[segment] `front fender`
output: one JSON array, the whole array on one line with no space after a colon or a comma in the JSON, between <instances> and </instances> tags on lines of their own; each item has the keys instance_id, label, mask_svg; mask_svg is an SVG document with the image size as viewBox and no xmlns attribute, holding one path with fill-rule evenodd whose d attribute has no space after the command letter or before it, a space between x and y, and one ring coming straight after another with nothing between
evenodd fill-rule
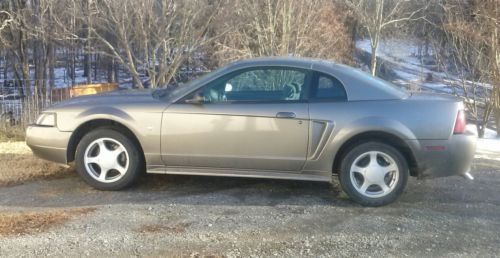
<instances>
[{"instance_id":1,"label":"front fender","mask_svg":"<svg viewBox=\"0 0 500 258\"><path fill-rule=\"evenodd\" d=\"M160 157L160 144L161 122L162 112L155 110L147 113L142 110L128 110L126 111L115 107L102 106L98 107L94 107L83 110L81 112L67 113L61 112L61 116L59 125L61 131L72 132L72 137L78 133L83 126L93 121L102 120L112 121L121 125L128 129L137 139L144 153L147 165L162 165Z\"/></svg>"},{"instance_id":2,"label":"front fender","mask_svg":"<svg viewBox=\"0 0 500 258\"><path fill-rule=\"evenodd\" d=\"M57 124L58 129L62 131L72 131L76 130L79 126L93 120L103 119L110 120L117 122L126 126L133 131L130 125L134 123L134 118L122 110L114 107L109 107L101 106L99 107L93 107L85 110L79 113L66 113L62 112L58 113Z\"/></svg>"}]
</instances>

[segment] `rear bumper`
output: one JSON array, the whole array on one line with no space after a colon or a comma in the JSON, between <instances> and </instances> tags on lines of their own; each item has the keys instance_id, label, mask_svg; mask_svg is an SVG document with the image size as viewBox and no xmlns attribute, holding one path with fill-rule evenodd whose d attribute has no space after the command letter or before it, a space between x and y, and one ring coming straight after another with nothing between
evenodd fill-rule
<instances>
[{"instance_id":1,"label":"rear bumper","mask_svg":"<svg viewBox=\"0 0 500 258\"><path fill-rule=\"evenodd\" d=\"M26 134L26 143L31 149L35 155L43 159L59 163L67 164L67 148L69 140L71 136L71 132L63 132L59 131L56 127L49 127L43 126L31 125L27 127Z\"/></svg>"},{"instance_id":2,"label":"rear bumper","mask_svg":"<svg viewBox=\"0 0 500 258\"><path fill-rule=\"evenodd\" d=\"M457 175L464 175L470 171L471 165L475 154L477 137L473 133L467 132L464 134L456 135L452 135L449 140L421 140L409 141L410 146L414 146L413 149L417 163L418 168L417 169L419 178L428 178L443 177Z\"/></svg>"}]
</instances>

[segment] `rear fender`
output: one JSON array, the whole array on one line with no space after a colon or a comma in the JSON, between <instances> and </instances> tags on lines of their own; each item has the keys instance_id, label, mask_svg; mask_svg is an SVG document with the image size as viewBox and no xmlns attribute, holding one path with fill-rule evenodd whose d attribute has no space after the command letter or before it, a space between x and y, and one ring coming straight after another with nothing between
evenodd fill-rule
<instances>
[{"instance_id":1,"label":"rear fender","mask_svg":"<svg viewBox=\"0 0 500 258\"><path fill-rule=\"evenodd\" d=\"M304 168L307 171L331 171L335 158L340 153L338 153L344 144L355 136L370 132L376 132L388 134L398 138L407 143L410 143L409 149L418 148L418 141L415 141L416 138L414 134L410 129L400 122L395 120L379 117L367 117L362 119L356 120L351 123L343 125L339 128L334 128L327 145L325 147L317 160L308 160Z\"/></svg>"}]
</instances>

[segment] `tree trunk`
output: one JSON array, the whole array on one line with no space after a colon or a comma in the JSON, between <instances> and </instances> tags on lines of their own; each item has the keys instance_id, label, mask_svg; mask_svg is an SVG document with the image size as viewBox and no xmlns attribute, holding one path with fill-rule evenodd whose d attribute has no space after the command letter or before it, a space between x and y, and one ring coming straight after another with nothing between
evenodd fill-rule
<instances>
[{"instance_id":1,"label":"tree trunk","mask_svg":"<svg viewBox=\"0 0 500 258\"><path fill-rule=\"evenodd\" d=\"M496 126L497 138L500 137L500 108L496 108L494 113L495 121Z\"/></svg>"},{"instance_id":2,"label":"tree trunk","mask_svg":"<svg viewBox=\"0 0 500 258\"><path fill-rule=\"evenodd\" d=\"M98 81L98 75L99 69L101 66L101 57L100 55L96 53L95 55L94 68L94 82L97 81Z\"/></svg>"},{"instance_id":3,"label":"tree trunk","mask_svg":"<svg viewBox=\"0 0 500 258\"><path fill-rule=\"evenodd\" d=\"M50 91L55 85L55 51L54 46L52 43L49 45L49 49L50 53L48 57L49 58L48 62L49 66L49 83Z\"/></svg>"},{"instance_id":4,"label":"tree trunk","mask_svg":"<svg viewBox=\"0 0 500 258\"><path fill-rule=\"evenodd\" d=\"M372 47L371 56L371 60L370 64L371 74L374 76L376 76L377 66L377 61L376 52L377 48L376 47Z\"/></svg>"},{"instance_id":5,"label":"tree trunk","mask_svg":"<svg viewBox=\"0 0 500 258\"><path fill-rule=\"evenodd\" d=\"M115 78L114 69L115 71L114 65L114 61L108 59L107 62L107 79L108 83L110 83L115 82Z\"/></svg>"},{"instance_id":6,"label":"tree trunk","mask_svg":"<svg viewBox=\"0 0 500 258\"><path fill-rule=\"evenodd\" d=\"M113 82L119 83L120 81L119 64L120 66L119 62L115 62L117 61L113 59L112 61L114 73L114 80Z\"/></svg>"},{"instance_id":7,"label":"tree trunk","mask_svg":"<svg viewBox=\"0 0 500 258\"><path fill-rule=\"evenodd\" d=\"M25 94L28 96L31 96L31 83L29 73L29 64L25 59L22 63L22 78L23 82L20 84L25 86L23 88Z\"/></svg>"},{"instance_id":8,"label":"tree trunk","mask_svg":"<svg viewBox=\"0 0 500 258\"><path fill-rule=\"evenodd\" d=\"M430 41L428 36L426 36L425 41L425 47L424 54L427 58L430 54L429 53L430 45Z\"/></svg>"},{"instance_id":9,"label":"tree trunk","mask_svg":"<svg viewBox=\"0 0 500 258\"><path fill-rule=\"evenodd\" d=\"M85 4L86 16L87 17L86 22L84 25L85 35L84 59L84 77L86 77L86 81L88 85L92 83L91 67L92 61L91 44L90 37L91 32L90 15L90 8L91 0L87 0L84 4Z\"/></svg>"},{"instance_id":10,"label":"tree trunk","mask_svg":"<svg viewBox=\"0 0 500 258\"><path fill-rule=\"evenodd\" d=\"M478 136L479 138L483 138L485 133L485 125L480 123L477 123L476 125Z\"/></svg>"},{"instance_id":11,"label":"tree trunk","mask_svg":"<svg viewBox=\"0 0 500 258\"><path fill-rule=\"evenodd\" d=\"M0 52L0 56L1 55L3 60L0 61L0 69L2 69L2 74L0 75L5 75L5 67L7 66L4 66L6 62L5 63L6 58L3 52L4 51ZM4 81L6 80L6 76L2 76L4 77L0 77Z\"/></svg>"},{"instance_id":12,"label":"tree trunk","mask_svg":"<svg viewBox=\"0 0 500 258\"><path fill-rule=\"evenodd\" d=\"M41 87L42 78L41 55L41 51L42 45L41 47L41 42L37 40L34 45L33 59L34 73L34 95L36 99L39 95Z\"/></svg>"},{"instance_id":13,"label":"tree trunk","mask_svg":"<svg viewBox=\"0 0 500 258\"><path fill-rule=\"evenodd\" d=\"M83 76L86 77L87 84L90 84L91 82L91 71L90 73L91 67L91 58L90 54L89 54L87 49L86 48L84 55L84 67Z\"/></svg>"},{"instance_id":14,"label":"tree trunk","mask_svg":"<svg viewBox=\"0 0 500 258\"><path fill-rule=\"evenodd\" d=\"M4 79L3 83L4 87L7 87L8 83L7 76L8 76L8 72L9 62L8 64L9 58L7 57L7 53L5 53L4 58L4 66L3 75Z\"/></svg>"},{"instance_id":15,"label":"tree trunk","mask_svg":"<svg viewBox=\"0 0 500 258\"><path fill-rule=\"evenodd\" d=\"M71 56L71 81L72 79L71 84L73 87L76 83L76 53L76 49L75 47L71 48L73 49Z\"/></svg>"}]
</instances>

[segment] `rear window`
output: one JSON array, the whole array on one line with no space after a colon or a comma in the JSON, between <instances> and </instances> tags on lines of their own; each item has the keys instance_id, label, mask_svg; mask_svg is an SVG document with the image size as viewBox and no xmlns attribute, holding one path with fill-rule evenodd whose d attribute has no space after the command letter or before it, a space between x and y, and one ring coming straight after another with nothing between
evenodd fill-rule
<instances>
[{"instance_id":1,"label":"rear window","mask_svg":"<svg viewBox=\"0 0 500 258\"><path fill-rule=\"evenodd\" d=\"M315 81L312 94L312 98L318 100L323 100L344 101L347 99L346 92L341 82L337 79L331 76L319 73L315 77Z\"/></svg>"},{"instance_id":2,"label":"rear window","mask_svg":"<svg viewBox=\"0 0 500 258\"><path fill-rule=\"evenodd\" d=\"M353 98L354 100L363 99L369 99L373 98L378 99L406 99L409 95L406 90L391 83L371 75L358 69L348 66L326 61L318 61L318 66L325 66L326 69L331 68L336 71L334 71L339 79L349 85L347 89L349 93L353 93L349 97L349 99ZM363 90L364 86L371 88L365 93L356 91ZM369 94L375 95L373 97Z\"/></svg>"}]
</instances>

